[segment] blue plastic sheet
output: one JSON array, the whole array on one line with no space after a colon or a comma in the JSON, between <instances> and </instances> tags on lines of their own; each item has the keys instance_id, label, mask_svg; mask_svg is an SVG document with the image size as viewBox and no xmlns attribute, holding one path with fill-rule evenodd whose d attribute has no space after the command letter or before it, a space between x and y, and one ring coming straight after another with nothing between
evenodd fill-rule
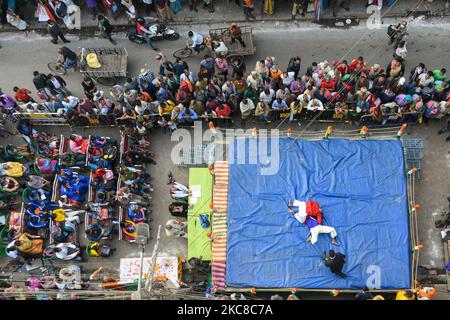
<instances>
[{"instance_id":1,"label":"blue plastic sheet","mask_svg":"<svg viewBox=\"0 0 450 320\"><path fill-rule=\"evenodd\" d=\"M339 289L360 289L366 286L387 289L410 288L410 253L406 182L401 141L380 141L329 140L315 141L280 139L280 165L277 175L261 175L261 170L268 162L257 164L230 164L226 282L228 287ZM287 212L287 201L295 199L303 201L313 199L320 204L324 217L323 224L336 227L340 247L332 246L329 234L321 234L315 246L305 242L310 233L308 228L299 222ZM324 264L321 258L324 251L331 249L345 254L347 258L343 271L348 277L343 279L333 274ZM245 140L245 156L249 161L248 140ZM233 144L232 149L244 149Z\"/></svg>"}]
</instances>

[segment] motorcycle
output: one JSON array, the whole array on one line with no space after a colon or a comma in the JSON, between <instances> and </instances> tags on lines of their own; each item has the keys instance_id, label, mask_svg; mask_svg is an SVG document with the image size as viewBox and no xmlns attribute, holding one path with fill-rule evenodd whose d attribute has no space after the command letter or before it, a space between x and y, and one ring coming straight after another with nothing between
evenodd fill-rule
<instances>
[{"instance_id":1,"label":"motorcycle","mask_svg":"<svg viewBox=\"0 0 450 320\"><path fill-rule=\"evenodd\" d=\"M162 23L158 23L150 26L147 29L152 32L153 36L151 36L151 40L154 41L162 40L163 39L173 41L177 40L181 37L176 31ZM129 40L138 44L146 43L146 40L144 36L137 33L136 28L129 31L127 36Z\"/></svg>"}]
</instances>

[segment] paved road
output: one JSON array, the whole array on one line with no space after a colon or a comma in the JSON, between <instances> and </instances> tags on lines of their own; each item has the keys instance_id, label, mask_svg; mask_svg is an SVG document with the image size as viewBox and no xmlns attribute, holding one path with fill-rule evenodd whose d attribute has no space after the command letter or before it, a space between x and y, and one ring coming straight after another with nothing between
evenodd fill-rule
<instances>
[{"instance_id":1,"label":"paved road","mask_svg":"<svg viewBox=\"0 0 450 320\"><path fill-rule=\"evenodd\" d=\"M385 29L379 30L368 30L361 28L346 30L309 28L288 30L286 24L263 25L255 30L256 55L247 59L247 69L251 70L257 60L269 55L276 56L281 67L285 67L291 56L298 55L303 59L302 73L312 61L343 59L350 60L360 55L365 56L369 64L378 63L385 68L392 57L393 49L387 45ZM411 127L408 131L408 135L425 139L426 143L426 154L423 164L423 179L417 186L417 198L422 207L419 216L420 239L424 245L424 250L421 256L421 265L437 268L443 268L443 252L438 232L434 227L434 213L445 209L447 205L446 197L450 192L448 174L449 169L447 157L448 144L436 133L440 124L431 122L429 126ZM32 35L26 38L12 34L6 34L0 40L2 44L0 60L0 87L9 94L15 85L34 89L31 79L32 70L47 72L47 63L56 58L56 45L51 44L48 38ZM429 68L450 67L447 57L450 50L450 44L447 40L448 25L426 27L422 24L411 27L408 45L407 70L423 61ZM158 166L153 166L149 169L154 178L155 185L152 229L156 230L158 224L164 224L170 216L167 210L169 199L166 183L167 171L172 170L176 178L183 182L187 182L187 171L174 166L168 159L173 144L170 140L170 135L155 131L152 141L152 150L157 153ZM118 46L126 47L129 53L129 75L136 75L145 64L157 71L157 66L153 52L144 45L139 46L126 40L123 35L118 35ZM118 259L127 256L137 256L137 247L124 242L117 245L118 249L114 257L101 262L91 259L88 263L108 265L118 269ZM183 255L186 251L186 244L184 240L167 238L163 234L160 253ZM85 46L110 46L109 42L103 39L86 39L70 38L69 47L73 49ZM81 79L80 74L72 73L65 77L71 91L76 95L82 96ZM177 48L183 45L183 40L175 42L161 42L156 44L168 57ZM200 57L186 59L190 66L197 72ZM103 129L95 132L119 138L115 129ZM322 128L323 124L315 124L309 130L316 130ZM148 256L154 246L152 241L148 247ZM90 134L93 130L78 130L84 134ZM60 132L61 128L50 128L55 132ZM63 130L68 133L68 129Z\"/></svg>"}]
</instances>

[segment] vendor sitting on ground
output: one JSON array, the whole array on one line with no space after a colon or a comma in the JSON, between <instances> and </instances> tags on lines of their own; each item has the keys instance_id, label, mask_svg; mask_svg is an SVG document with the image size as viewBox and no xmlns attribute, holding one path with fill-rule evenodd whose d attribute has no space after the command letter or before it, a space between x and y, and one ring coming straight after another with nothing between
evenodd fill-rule
<instances>
[{"instance_id":1,"label":"vendor sitting on ground","mask_svg":"<svg viewBox=\"0 0 450 320\"><path fill-rule=\"evenodd\" d=\"M20 253L34 255L41 254L43 251L43 246L44 240L40 238L42 237L32 235L27 233L23 233L14 243L14 245Z\"/></svg>"},{"instance_id":2,"label":"vendor sitting on ground","mask_svg":"<svg viewBox=\"0 0 450 320\"><path fill-rule=\"evenodd\" d=\"M88 139L84 139L81 135L76 134L72 134L70 137L70 141L69 143L71 152L73 153L77 153L86 154L89 142L89 140Z\"/></svg>"},{"instance_id":3,"label":"vendor sitting on ground","mask_svg":"<svg viewBox=\"0 0 450 320\"><path fill-rule=\"evenodd\" d=\"M2 176L6 175L10 177L21 177L25 174L26 170L25 166L20 163L16 162L8 162L0 164L0 175Z\"/></svg>"},{"instance_id":4,"label":"vendor sitting on ground","mask_svg":"<svg viewBox=\"0 0 450 320\"><path fill-rule=\"evenodd\" d=\"M309 227L311 235L305 240L314 244L317 242L319 234L324 233L330 233L331 235L333 245L339 245L336 240L337 234L335 228L328 226L322 226L322 213L319 205L315 201L311 200L307 202L296 200L293 202L288 202L288 210L300 223L304 224ZM299 208L297 213L289 207L291 206Z\"/></svg>"},{"instance_id":5,"label":"vendor sitting on ground","mask_svg":"<svg viewBox=\"0 0 450 320\"><path fill-rule=\"evenodd\" d=\"M167 237L180 237L187 238L187 223L188 222L179 220L173 219L171 219L167 221L165 229Z\"/></svg>"}]
</instances>

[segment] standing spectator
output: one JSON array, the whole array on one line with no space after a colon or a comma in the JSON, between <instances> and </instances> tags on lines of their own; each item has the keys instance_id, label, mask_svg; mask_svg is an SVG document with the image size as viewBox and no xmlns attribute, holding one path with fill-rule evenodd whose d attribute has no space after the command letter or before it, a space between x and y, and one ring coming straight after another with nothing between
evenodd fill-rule
<instances>
[{"instance_id":1,"label":"standing spectator","mask_svg":"<svg viewBox=\"0 0 450 320\"><path fill-rule=\"evenodd\" d=\"M180 11L182 10L182 6L180 0L169 0L170 4L170 7L173 13L176 14Z\"/></svg>"},{"instance_id":2,"label":"standing spectator","mask_svg":"<svg viewBox=\"0 0 450 320\"><path fill-rule=\"evenodd\" d=\"M86 0L87 9L88 7L91 11L93 16L92 19L93 20L95 20L99 11L99 9L98 5L97 0Z\"/></svg>"},{"instance_id":3,"label":"standing spectator","mask_svg":"<svg viewBox=\"0 0 450 320\"><path fill-rule=\"evenodd\" d=\"M405 41L400 41L398 45L394 54L394 56L399 62L403 62L406 57L407 52L406 43Z\"/></svg>"},{"instance_id":4,"label":"standing spectator","mask_svg":"<svg viewBox=\"0 0 450 320\"><path fill-rule=\"evenodd\" d=\"M165 74L165 72L166 68L169 72L173 72L173 63L167 59L165 55L161 52L159 52L156 56L156 60L159 61L160 65L160 69L159 74L164 76Z\"/></svg>"},{"instance_id":5,"label":"standing spectator","mask_svg":"<svg viewBox=\"0 0 450 320\"><path fill-rule=\"evenodd\" d=\"M350 10L346 0L334 0L333 9L333 17L336 17L337 13L338 10L342 7L344 7L346 11L348 11Z\"/></svg>"},{"instance_id":6,"label":"standing spectator","mask_svg":"<svg viewBox=\"0 0 450 320\"><path fill-rule=\"evenodd\" d=\"M203 0L203 7L201 8L206 9L207 9L209 8L209 12L212 13L214 12L214 5L213 1L215 0Z\"/></svg>"},{"instance_id":7,"label":"standing spectator","mask_svg":"<svg viewBox=\"0 0 450 320\"><path fill-rule=\"evenodd\" d=\"M195 10L193 11L198 12L198 9L196 8L197 4L197 0L190 0L190 11L191 11Z\"/></svg>"},{"instance_id":8,"label":"standing spectator","mask_svg":"<svg viewBox=\"0 0 450 320\"><path fill-rule=\"evenodd\" d=\"M88 76L86 76L83 80L81 84L84 90L84 92L86 96L88 99L92 99L95 93L98 89L97 90L96 84L93 79Z\"/></svg>"},{"instance_id":9,"label":"standing spectator","mask_svg":"<svg viewBox=\"0 0 450 320\"><path fill-rule=\"evenodd\" d=\"M225 81L227 80L228 72L228 64L225 58L221 57L217 57L215 60L215 65L217 73L218 76L222 76L223 77L223 81Z\"/></svg>"},{"instance_id":10,"label":"standing spectator","mask_svg":"<svg viewBox=\"0 0 450 320\"><path fill-rule=\"evenodd\" d=\"M448 71L444 68L440 69L437 69L433 70L433 74L434 80L445 81L447 77L446 71Z\"/></svg>"},{"instance_id":11,"label":"standing spectator","mask_svg":"<svg viewBox=\"0 0 450 320\"><path fill-rule=\"evenodd\" d=\"M147 14L151 14L150 13L154 8L153 0L143 0L143 2L145 7L145 11Z\"/></svg>"},{"instance_id":12,"label":"standing spectator","mask_svg":"<svg viewBox=\"0 0 450 320\"><path fill-rule=\"evenodd\" d=\"M292 10L292 20L295 20L295 18L297 14L301 14L304 18L307 12L308 2L310 1L306 0L292 0L292 5L293 3Z\"/></svg>"},{"instance_id":13,"label":"standing spectator","mask_svg":"<svg viewBox=\"0 0 450 320\"><path fill-rule=\"evenodd\" d=\"M16 86L16 87L12 88L15 93L14 97L17 102L27 103L30 102L34 102L34 99L28 94L31 94L31 91L25 88L20 88Z\"/></svg>"},{"instance_id":14,"label":"standing spectator","mask_svg":"<svg viewBox=\"0 0 450 320\"><path fill-rule=\"evenodd\" d=\"M248 19L251 18L256 19L252 12L254 11L254 5L253 0L242 0L242 6L243 10L246 20L250 20Z\"/></svg>"},{"instance_id":15,"label":"standing spectator","mask_svg":"<svg viewBox=\"0 0 450 320\"><path fill-rule=\"evenodd\" d=\"M300 71L301 65L301 58L297 56L290 59L287 70L287 72L294 72L294 79L297 79Z\"/></svg>"},{"instance_id":16,"label":"standing spectator","mask_svg":"<svg viewBox=\"0 0 450 320\"><path fill-rule=\"evenodd\" d=\"M45 74L41 73L37 72L39 71L34 71L33 74L33 82L37 91L42 93L46 95L48 100L48 96L50 95L50 92L48 86L48 80Z\"/></svg>"},{"instance_id":17,"label":"standing spectator","mask_svg":"<svg viewBox=\"0 0 450 320\"><path fill-rule=\"evenodd\" d=\"M114 45L118 44L112 39L111 35L113 28L109 21L104 15L100 14L98 16L98 23L97 25L103 37L107 38L113 45Z\"/></svg>"},{"instance_id":18,"label":"standing spectator","mask_svg":"<svg viewBox=\"0 0 450 320\"><path fill-rule=\"evenodd\" d=\"M59 0L53 0L54 10L56 14L57 17L62 20L65 21L67 16L67 5L63 2Z\"/></svg>"},{"instance_id":19,"label":"standing spectator","mask_svg":"<svg viewBox=\"0 0 450 320\"><path fill-rule=\"evenodd\" d=\"M121 0L121 4L126 8L126 13L128 16L130 22L134 21L136 18L136 9L134 5L133 4L132 0Z\"/></svg>"},{"instance_id":20,"label":"standing spectator","mask_svg":"<svg viewBox=\"0 0 450 320\"><path fill-rule=\"evenodd\" d=\"M203 60L200 63L200 67L206 69L208 72L208 82L214 74L215 70L214 64L214 60L208 55L205 55Z\"/></svg>"},{"instance_id":21,"label":"standing spectator","mask_svg":"<svg viewBox=\"0 0 450 320\"><path fill-rule=\"evenodd\" d=\"M50 90L50 92L54 95L60 95L63 97L69 96L70 92L67 90L66 85L67 85L64 79L57 75L56 76L52 74L48 74L47 76L48 82L48 86Z\"/></svg>"},{"instance_id":22,"label":"standing spectator","mask_svg":"<svg viewBox=\"0 0 450 320\"><path fill-rule=\"evenodd\" d=\"M58 37L65 43L70 43L70 41L66 39L58 24L50 20L48 20L48 24L47 28L49 33L52 38L51 42L55 44L59 43L58 42Z\"/></svg>"},{"instance_id":23,"label":"standing spectator","mask_svg":"<svg viewBox=\"0 0 450 320\"><path fill-rule=\"evenodd\" d=\"M251 115L252 112L255 108L254 102L250 99L244 98L240 103L241 118L242 120L243 126L245 126L245 122L247 118Z\"/></svg>"},{"instance_id":24,"label":"standing spectator","mask_svg":"<svg viewBox=\"0 0 450 320\"><path fill-rule=\"evenodd\" d=\"M240 28L236 23L232 23L229 29L229 34L231 38L231 43L235 43L235 42L237 39L244 48L246 47L246 46L242 38L242 33Z\"/></svg>"},{"instance_id":25,"label":"standing spectator","mask_svg":"<svg viewBox=\"0 0 450 320\"><path fill-rule=\"evenodd\" d=\"M173 20L170 9L169 0L154 0L154 2L159 14L164 22L173 21Z\"/></svg>"}]
</instances>

